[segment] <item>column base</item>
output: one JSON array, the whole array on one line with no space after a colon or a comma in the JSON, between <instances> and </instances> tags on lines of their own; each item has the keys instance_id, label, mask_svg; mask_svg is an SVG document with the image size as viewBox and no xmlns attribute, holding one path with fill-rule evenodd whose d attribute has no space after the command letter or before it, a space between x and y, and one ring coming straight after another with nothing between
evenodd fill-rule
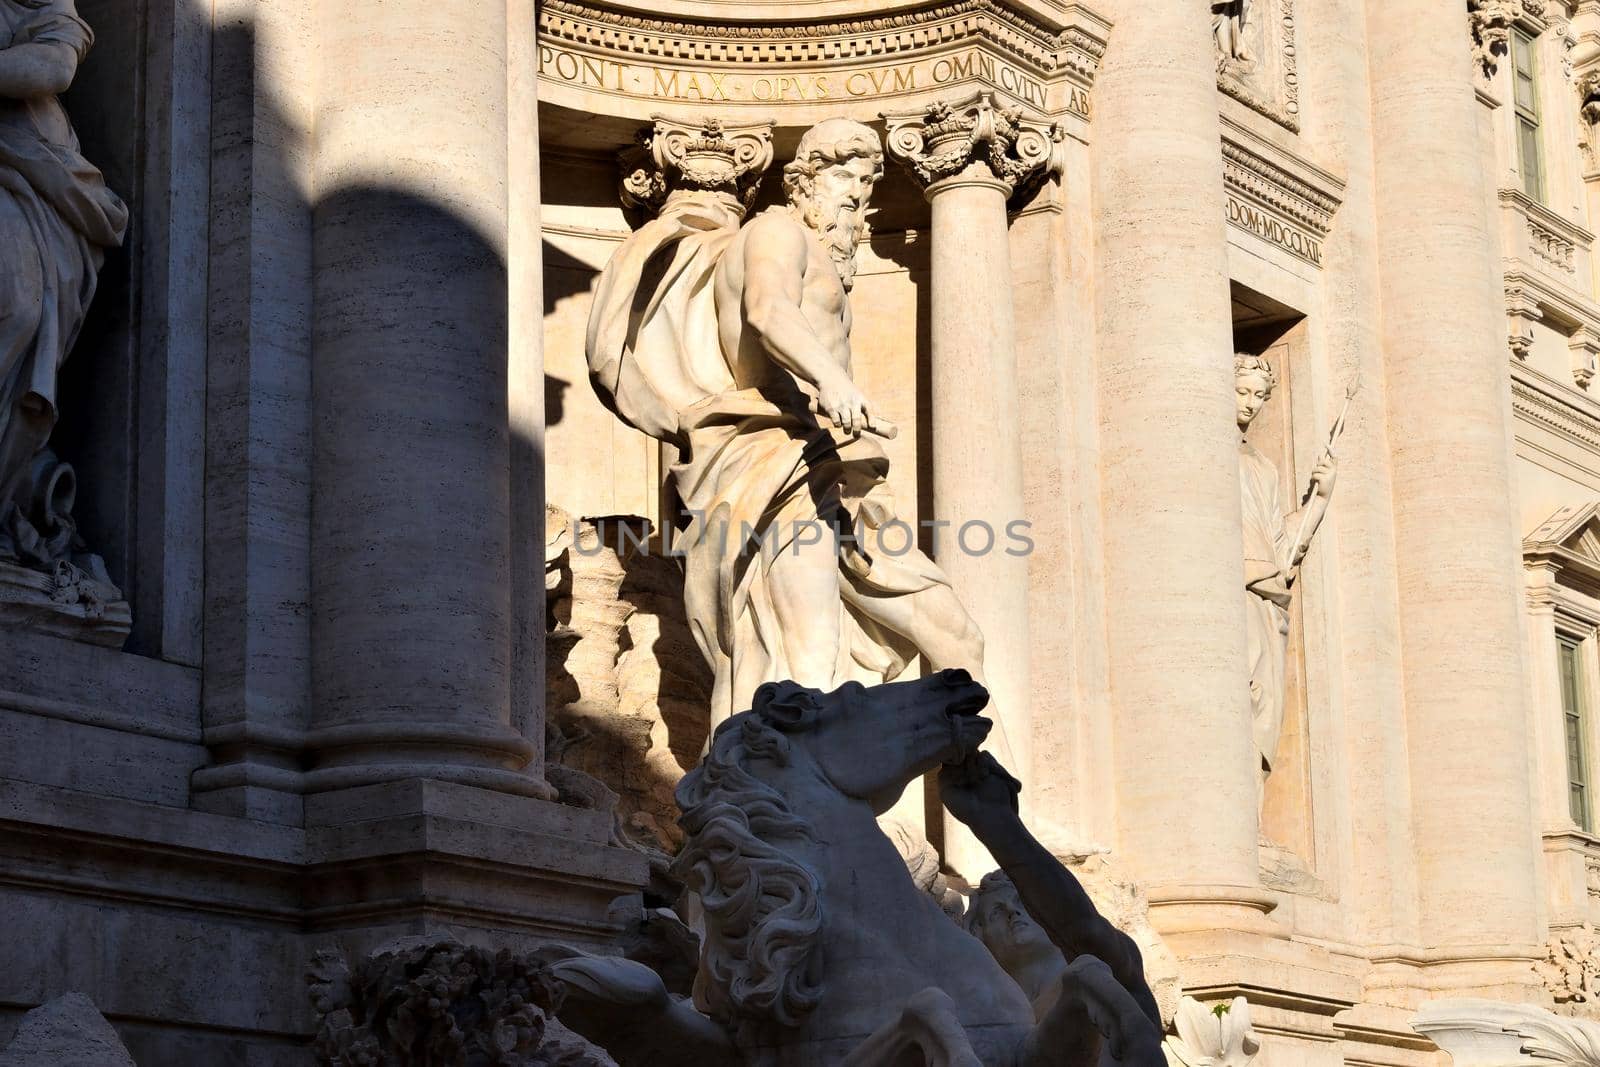
<instances>
[{"instance_id":1,"label":"column base","mask_svg":"<svg viewBox=\"0 0 1600 1067\"><path fill-rule=\"evenodd\" d=\"M1278 896L1258 886L1219 884L1152 885L1147 891L1152 923L1160 934L1169 939L1177 935L1218 932L1245 933L1263 937L1287 937L1288 930L1272 914L1278 906Z\"/></svg>"}]
</instances>

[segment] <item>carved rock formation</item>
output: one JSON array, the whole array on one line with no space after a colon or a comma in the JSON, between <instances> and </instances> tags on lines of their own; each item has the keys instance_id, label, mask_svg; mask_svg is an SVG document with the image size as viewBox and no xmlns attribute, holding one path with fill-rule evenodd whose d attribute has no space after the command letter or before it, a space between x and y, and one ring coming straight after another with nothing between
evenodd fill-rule
<instances>
[{"instance_id":1,"label":"carved rock formation","mask_svg":"<svg viewBox=\"0 0 1600 1067\"><path fill-rule=\"evenodd\" d=\"M29 1012L24 1016L12 1041L0 1055L0 1063L8 1067L135 1067L135 1063L113 1029L87 995L74 992L65 994Z\"/></svg>"},{"instance_id":2,"label":"carved rock formation","mask_svg":"<svg viewBox=\"0 0 1600 1067\"><path fill-rule=\"evenodd\" d=\"M1104 850L1076 850L1068 855L1052 845L1052 850L1083 886L1100 914L1134 940L1142 956L1146 979L1155 998L1164 1023L1172 1024L1183 996L1177 958L1150 922L1149 904L1144 888L1137 882L1123 875L1112 855Z\"/></svg>"},{"instance_id":3,"label":"carved rock formation","mask_svg":"<svg viewBox=\"0 0 1600 1067\"><path fill-rule=\"evenodd\" d=\"M1554 1000L1556 1011L1563 1015L1600 1018L1600 943L1593 926L1585 924L1553 934L1547 946L1547 958L1534 966Z\"/></svg>"},{"instance_id":4,"label":"carved rock formation","mask_svg":"<svg viewBox=\"0 0 1600 1067\"><path fill-rule=\"evenodd\" d=\"M402 938L373 952L351 968L341 953L325 949L314 956L306 977L319 1024L313 1046L320 1067L615 1067L610 1057L556 1022L553 1017L560 1003L561 985L548 977L545 966L537 958L466 945L452 939Z\"/></svg>"},{"instance_id":5,"label":"carved rock formation","mask_svg":"<svg viewBox=\"0 0 1600 1067\"><path fill-rule=\"evenodd\" d=\"M647 520L629 516L576 520L554 505L548 509L546 542L548 762L592 775L616 793L622 835L637 844L671 854L682 843L673 791L685 772L697 762L708 735L712 677L684 619L682 569L678 558L638 546L650 534Z\"/></svg>"}]
</instances>

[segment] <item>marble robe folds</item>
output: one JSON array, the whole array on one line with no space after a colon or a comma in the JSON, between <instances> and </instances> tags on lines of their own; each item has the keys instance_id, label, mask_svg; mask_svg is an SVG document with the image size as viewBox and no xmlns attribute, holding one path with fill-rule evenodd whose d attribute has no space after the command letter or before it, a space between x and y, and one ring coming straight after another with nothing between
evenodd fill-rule
<instances>
[{"instance_id":1,"label":"marble robe folds","mask_svg":"<svg viewBox=\"0 0 1600 1067\"><path fill-rule=\"evenodd\" d=\"M915 534L909 527L881 535L890 552L868 553L894 514L884 483L889 461L877 442L831 431L809 412L782 407L755 389L738 389L719 338L713 274L743 218L732 198L704 193L674 193L660 213L630 236L602 272L589 322L587 348L591 377L601 399L619 418L677 451L671 477L692 523L674 546L685 555L685 605L697 643L714 670L713 723L746 709L760 683L790 677L766 579L773 558L794 548L794 539L807 524L840 529L841 641L835 683L893 679L916 652L906 639L850 609L845 591L857 598L907 595L949 580L914 547Z\"/></svg>"},{"instance_id":2,"label":"marble robe folds","mask_svg":"<svg viewBox=\"0 0 1600 1067\"><path fill-rule=\"evenodd\" d=\"M129 218L125 205L106 185L100 172L81 155L78 140L60 103L52 95L24 100L0 98L0 254L5 258L0 274L0 523L16 522L30 505L23 496L31 461L45 446L56 421L58 373L85 318L106 249L120 245ZM0 0L0 47L46 42L66 45L83 57L94 39L87 25L78 18L71 0ZM0 528L0 552L19 531Z\"/></svg>"},{"instance_id":3,"label":"marble robe folds","mask_svg":"<svg viewBox=\"0 0 1600 1067\"><path fill-rule=\"evenodd\" d=\"M1247 597L1248 652L1254 737L1263 769L1271 769L1283 723L1285 705L1286 659L1293 549L1282 505L1279 475L1273 464L1249 443L1240 442L1240 476Z\"/></svg>"}]
</instances>

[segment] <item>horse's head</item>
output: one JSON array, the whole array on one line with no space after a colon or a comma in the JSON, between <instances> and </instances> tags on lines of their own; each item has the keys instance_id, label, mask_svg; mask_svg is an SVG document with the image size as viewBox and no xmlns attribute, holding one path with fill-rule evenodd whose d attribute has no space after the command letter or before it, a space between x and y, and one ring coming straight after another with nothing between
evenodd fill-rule
<instances>
[{"instance_id":1,"label":"horse's head","mask_svg":"<svg viewBox=\"0 0 1600 1067\"><path fill-rule=\"evenodd\" d=\"M963 670L945 670L925 678L870 687L850 682L827 694L789 682L768 683L757 689L750 714L786 737L791 762L802 752L825 780L844 796L869 802L878 814L888 810L910 782L944 763L958 761L977 748L993 725L978 714L988 703L988 692Z\"/></svg>"},{"instance_id":2,"label":"horse's head","mask_svg":"<svg viewBox=\"0 0 1600 1067\"><path fill-rule=\"evenodd\" d=\"M720 724L704 760L680 782L676 794L687 839L672 869L699 896L706 913L706 932L697 995L710 1015L736 1034L741 1046L760 1040L767 1027L794 1028L815 1008L821 996L820 945L822 886L816 869L796 855L796 845L815 840L812 820L818 808L844 797L886 811L910 781L944 763L961 760L979 746L993 724L978 715L989 695L963 671L947 670L928 678L867 688L851 682L828 694L785 681L760 686L750 709ZM910 878L896 861L900 877Z\"/></svg>"}]
</instances>

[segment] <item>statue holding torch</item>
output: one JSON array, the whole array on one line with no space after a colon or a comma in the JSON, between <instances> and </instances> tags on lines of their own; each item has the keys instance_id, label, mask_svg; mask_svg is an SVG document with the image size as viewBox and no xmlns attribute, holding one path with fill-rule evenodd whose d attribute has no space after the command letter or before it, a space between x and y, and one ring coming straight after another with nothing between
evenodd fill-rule
<instances>
[{"instance_id":1,"label":"statue holding torch","mask_svg":"<svg viewBox=\"0 0 1600 1067\"><path fill-rule=\"evenodd\" d=\"M1297 511L1285 512L1277 467L1247 440L1248 429L1276 388L1276 376L1265 357L1244 352L1235 356L1236 420L1240 433L1240 474L1248 622L1248 651L1254 738L1259 757L1261 786L1271 771L1284 720L1287 640L1289 627L1289 609L1296 572L1326 514L1337 477L1338 462L1334 451L1359 382L1354 380L1346 391L1344 404L1310 476L1310 484Z\"/></svg>"}]
</instances>

